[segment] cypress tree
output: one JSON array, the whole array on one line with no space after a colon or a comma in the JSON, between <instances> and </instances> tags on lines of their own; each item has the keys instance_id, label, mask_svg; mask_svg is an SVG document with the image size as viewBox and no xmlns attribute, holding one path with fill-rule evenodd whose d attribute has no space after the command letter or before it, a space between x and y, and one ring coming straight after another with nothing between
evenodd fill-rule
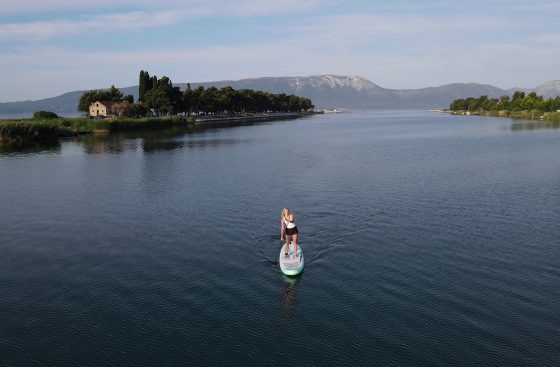
<instances>
[{"instance_id":1,"label":"cypress tree","mask_svg":"<svg viewBox=\"0 0 560 367\"><path fill-rule=\"evenodd\" d=\"M186 83L186 88L183 94L183 106L184 112L187 112L189 116L192 114L193 106L193 92L192 92L190 83Z\"/></svg>"},{"instance_id":2,"label":"cypress tree","mask_svg":"<svg viewBox=\"0 0 560 367\"><path fill-rule=\"evenodd\" d=\"M145 72L142 70L141 69L139 76L139 96L138 100L142 102L146 91L146 83Z\"/></svg>"},{"instance_id":3,"label":"cypress tree","mask_svg":"<svg viewBox=\"0 0 560 367\"><path fill-rule=\"evenodd\" d=\"M146 70L144 76L145 93L151 89L152 89L151 80L148 72Z\"/></svg>"}]
</instances>

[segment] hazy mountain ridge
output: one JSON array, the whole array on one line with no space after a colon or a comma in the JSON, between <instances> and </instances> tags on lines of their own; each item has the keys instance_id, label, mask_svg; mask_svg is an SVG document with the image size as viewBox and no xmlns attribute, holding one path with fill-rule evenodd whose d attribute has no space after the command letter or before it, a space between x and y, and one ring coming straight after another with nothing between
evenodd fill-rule
<instances>
[{"instance_id":1,"label":"hazy mountain ridge","mask_svg":"<svg viewBox=\"0 0 560 367\"><path fill-rule=\"evenodd\" d=\"M541 95L546 98L555 97L559 95L560 87L560 80L554 80L546 82L545 83L535 88L531 89L523 89L529 92L535 92L538 94L536 95Z\"/></svg>"},{"instance_id":2,"label":"hazy mountain ridge","mask_svg":"<svg viewBox=\"0 0 560 367\"><path fill-rule=\"evenodd\" d=\"M422 108L447 107L455 99L487 95L492 98L513 94L517 90L523 90L527 92L534 92L547 98L560 95L560 80L549 81L535 88L514 88L506 90L485 84L469 83L454 83L436 87L429 87L417 89L387 89L359 76L321 75L314 75L302 77L269 77L196 83L191 83L192 88L202 85L206 88L213 85L219 88L229 85L235 89L253 89L277 93L296 94L312 99L317 108ZM47 110L63 115L79 114L76 110L79 98L83 91L74 91L50 98L34 101L28 101L0 103L0 115L6 116L11 115L30 116L34 111ZM119 88L125 94L131 94L138 98L138 86ZM182 89L186 88L186 83L176 83Z\"/></svg>"}]
</instances>

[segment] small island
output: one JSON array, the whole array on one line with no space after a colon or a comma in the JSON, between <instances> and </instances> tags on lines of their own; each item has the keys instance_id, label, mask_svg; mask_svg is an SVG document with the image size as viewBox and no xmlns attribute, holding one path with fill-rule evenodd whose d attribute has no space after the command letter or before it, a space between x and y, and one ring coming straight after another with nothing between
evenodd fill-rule
<instances>
[{"instance_id":1,"label":"small island","mask_svg":"<svg viewBox=\"0 0 560 367\"><path fill-rule=\"evenodd\" d=\"M469 115L477 115L514 118L536 120L546 120L555 123L560 123L560 96L553 98L545 99L533 92L527 94L522 91L516 91L511 98L508 96L503 96L499 98L489 98L485 95L476 98L456 99L451 103L448 112L452 114Z\"/></svg>"},{"instance_id":2,"label":"small island","mask_svg":"<svg viewBox=\"0 0 560 367\"><path fill-rule=\"evenodd\" d=\"M189 83L184 91L174 85L168 77L157 78L142 70L139 76L139 98L135 103L133 95L124 96L119 89L113 86L105 90L92 90L82 93L77 107L78 111L84 112L86 116L64 118L48 111L37 111L31 119L12 119L0 121L0 143L9 144L22 144L34 141L49 140L82 134L99 133L107 133L115 131L183 126L191 128L202 128L237 125L242 123L295 118L313 113L314 105L310 99L298 96L245 89L236 90L231 87L218 88L214 87L205 88L201 86L191 90Z\"/></svg>"}]
</instances>

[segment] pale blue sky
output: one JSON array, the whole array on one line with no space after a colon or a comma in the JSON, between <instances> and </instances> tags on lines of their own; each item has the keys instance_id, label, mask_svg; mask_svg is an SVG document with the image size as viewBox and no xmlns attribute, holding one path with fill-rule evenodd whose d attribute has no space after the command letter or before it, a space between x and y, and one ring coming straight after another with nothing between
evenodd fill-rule
<instances>
[{"instance_id":1,"label":"pale blue sky","mask_svg":"<svg viewBox=\"0 0 560 367\"><path fill-rule=\"evenodd\" d=\"M534 87L548 80L560 79L558 64L560 59L560 1L444 1L276 0L272 1L133 0L82 2L75 0L2 0L0 11L0 102L51 97L68 91L109 87L112 83L120 87L135 85L141 68L159 76L167 75L175 82L193 82L268 76L301 76L321 74L360 75L385 88L411 89L460 82L488 83L502 88Z\"/></svg>"}]
</instances>

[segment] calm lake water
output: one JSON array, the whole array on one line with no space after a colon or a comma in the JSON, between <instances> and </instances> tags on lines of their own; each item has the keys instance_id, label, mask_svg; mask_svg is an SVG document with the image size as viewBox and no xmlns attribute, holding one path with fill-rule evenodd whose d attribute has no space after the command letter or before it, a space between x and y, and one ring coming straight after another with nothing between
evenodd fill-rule
<instances>
[{"instance_id":1,"label":"calm lake water","mask_svg":"<svg viewBox=\"0 0 560 367\"><path fill-rule=\"evenodd\" d=\"M192 132L177 129L66 140L55 146L32 147L22 152L0 151L0 366L279 366L558 366L560 360L560 130L549 124L482 117L452 116L421 111L352 111L289 121ZM279 214L284 205L295 211L306 261L305 271L299 278L286 278L273 263L279 248Z\"/></svg>"}]
</instances>

